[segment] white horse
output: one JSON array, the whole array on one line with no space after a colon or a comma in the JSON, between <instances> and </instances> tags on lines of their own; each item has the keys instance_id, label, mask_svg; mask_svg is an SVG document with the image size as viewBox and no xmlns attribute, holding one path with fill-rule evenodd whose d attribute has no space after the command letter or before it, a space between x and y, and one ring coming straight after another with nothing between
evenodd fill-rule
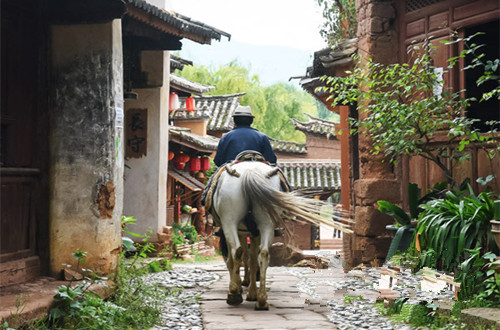
<instances>
[{"instance_id":1,"label":"white horse","mask_svg":"<svg viewBox=\"0 0 500 330\"><path fill-rule=\"evenodd\" d=\"M247 301L256 301L255 310L268 310L266 286L266 273L270 258L269 250L273 241L275 228L284 228L283 214L296 215L311 222L321 222L345 230L342 226L330 219L325 219L318 214L319 201L300 197L292 193L282 192L280 188L280 177L276 168L259 161L245 161L226 165L225 171L220 174L213 194L211 212L217 223L221 224L228 254L226 264L230 274L230 282L227 303L231 305L239 305L242 301L242 284L240 274L240 264L244 255L249 255L244 267L249 269L249 274L245 274L245 280L249 280L247 297ZM257 289L257 272L260 268L260 285ZM250 237L250 246L247 252L247 237Z\"/></svg>"}]
</instances>

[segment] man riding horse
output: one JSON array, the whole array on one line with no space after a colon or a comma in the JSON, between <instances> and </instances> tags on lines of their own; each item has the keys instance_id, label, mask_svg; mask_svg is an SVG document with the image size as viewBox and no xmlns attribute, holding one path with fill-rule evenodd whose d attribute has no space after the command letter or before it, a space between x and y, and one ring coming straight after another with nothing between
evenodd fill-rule
<instances>
[{"instance_id":1,"label":"man riding horse","mask_svg":"<svg viewBox=\"0 0 500 330\"><path fill-rule=\"evenodd\" d=\"M206 191L206 208L212 215L215 224L220 227L221 246L230 276L229 288L226 302L231 305L239 305L242 301L242 285L248 284L247 301L255 301L255 310L268 310L266 283L266 273L270 259L270 250L276 228L285 228L284 215L300 216L303 220L315 223L325 223L333 225L331 218L324 219L318 211L322 205L319 201L307 198L291 193L283 174L275 165L276 157L266 135L250 127L254 118L249 107L245 107L234 113L233 117L236 127L220 139L214 161L219 167L218 171L213 175ZM245 265L245 280L241 281L240 268L242 260ZM250 240L249 247L246 240Z\"/></svg>"},{"instance_id":2,"label":"man riding horse","mask_svg":"<svg viewBox=\"0 0 500 330\"><path fill-rule=\"evenodd\" d=\"M233 114L233 120L235 125L234 129L223 136L220 140L218 145L214 162L219 167L228 162L235 160L237 155L246 150L258 151L265 159L267 161L273 165L276 164L277 159L269 140L266 135L251 127L254 117L249 106L246 107L242 107Z\"/></svg>"}]
</instances>

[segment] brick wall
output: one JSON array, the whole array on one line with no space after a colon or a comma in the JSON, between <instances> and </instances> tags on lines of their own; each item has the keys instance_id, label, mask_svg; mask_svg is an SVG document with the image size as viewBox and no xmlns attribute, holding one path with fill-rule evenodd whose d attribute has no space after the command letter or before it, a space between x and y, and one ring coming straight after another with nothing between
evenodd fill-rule
<instances>
[{"instance_id":1,"label":"brick wall","mask_svg":"<svg viewBox=\"0 0 500 330\"><path fill-rule=\"evenodd\" d=\"M362 133L359 137L359 179L355 180L352 185L353 193L352 207L355 221L354 234L344 236L344 247L347 268L352 268L360 263L383 262L392 238L385 229L385 225L393 223L392 218L380 213L377 209L376 201L382 199L397 203L401 202L400 186L396 179L392 166L379 155L370 154L372 144L370 138ZM371 58L375 61L385 63L394 63L398 61L398 37L395 24L396 12L394 1L356 0L358 24L359 53L365 58ZM361 111L358 116L362 120L364 115Z\"/></svg>"}]
</instances>

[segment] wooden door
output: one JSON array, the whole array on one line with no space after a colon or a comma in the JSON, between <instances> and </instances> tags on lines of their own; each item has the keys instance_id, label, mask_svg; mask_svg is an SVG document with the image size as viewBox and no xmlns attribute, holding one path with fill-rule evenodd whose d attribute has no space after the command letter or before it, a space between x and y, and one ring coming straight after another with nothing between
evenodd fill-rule
<instances>
[{"instance_id":1,"label":"wooden door","mask_svg":"<svg viewBox=\"0 0 500 330\"><path fill-rule=\"evenodd\" d=\"M47 167L48 151L46 101L44 79L47 65L40 64L44 61L45 38L40 5L35 1L2 1L1 22L1 83L0 146L1 202L0 263L41 255L44 259L48 259L47 210Z\"/></svg>"}]
</instances>

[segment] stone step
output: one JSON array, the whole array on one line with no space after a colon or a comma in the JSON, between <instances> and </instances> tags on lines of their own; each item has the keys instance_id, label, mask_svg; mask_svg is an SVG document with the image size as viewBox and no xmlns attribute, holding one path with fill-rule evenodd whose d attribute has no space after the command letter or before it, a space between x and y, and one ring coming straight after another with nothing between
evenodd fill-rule
<instances>
[{"instance_id":1,"label":"stone step","mask_svg":"<svg viewBox=\"0 0 500 330\"><path fill-rule=\"evenodd\" d=\"M170 235L172 235L172 226L163 226L162 230L163 232L164 233Z\"/></svg>"}]
</instances>

